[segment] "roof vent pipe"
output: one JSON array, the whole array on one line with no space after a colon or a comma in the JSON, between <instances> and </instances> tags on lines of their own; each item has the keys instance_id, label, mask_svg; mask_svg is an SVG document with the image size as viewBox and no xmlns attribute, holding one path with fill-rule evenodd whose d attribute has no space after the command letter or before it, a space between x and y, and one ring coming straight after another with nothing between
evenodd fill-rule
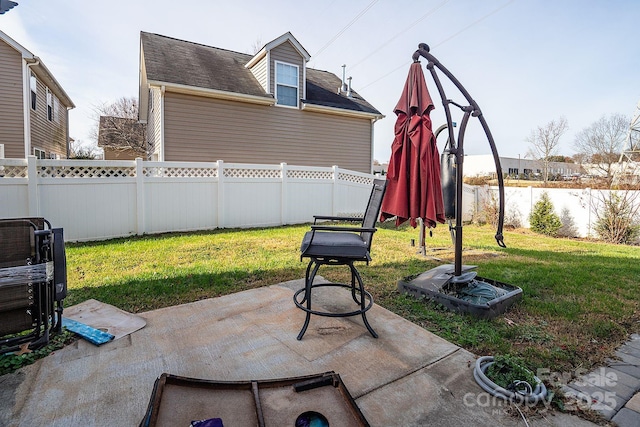
<instances>
[{"instance_id":1,"label":"roof vent pipe","mask_svg":"<svg viewBox=\"0 0 640 427\"><path fill-rule=\"evenodd\" d=\"M351 97L352 96L351 91L351 82L352 78L351 76L347 78L348 82L348 87L346 96L349 97Z\"/></svg>"},{"instance_id":2,"label":"roof vent pipe","mask_svg":"<svg viewBox=\"0 0 640 427\"><path fill-rule=\"evenodd\" d=\"M338 93L341 93L345 91L346 90L345 79L346 68L346 64L343 64L342 67L342 78L340 87L338 91Z\"/></svg>"}]
</instances>

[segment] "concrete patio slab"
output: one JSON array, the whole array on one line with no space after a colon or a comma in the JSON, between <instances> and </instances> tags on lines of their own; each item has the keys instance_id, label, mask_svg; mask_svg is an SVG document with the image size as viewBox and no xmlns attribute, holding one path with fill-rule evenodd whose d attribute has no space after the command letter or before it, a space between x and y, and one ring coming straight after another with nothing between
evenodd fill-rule
<instances>
[{"instance_id":1,"label":"concrete patio slab","mask_svg":"<svg viewBox=\"0 0 640 427\"><path fill-rule=\"evenodd\" d=\"M292 304L293 291L304 284L299 280L139 314L148 325L130 335L98 347L80 340L13 374L0 377L0 426L135 426L143 419L156 377L165 372L182 376L223 381L238 381L285 378L331 371L337 371L371 426L505 426L524 425L523 421L505 411L504 403L492 401L475 382L472 375L474 355L376 305L368 313L369 321L381 338L375 339L367 332L360 318L329 318L313 316L308 330L302 341L295 340L304 320L304 313ZM530 426L594 426L588 421L565 415L529 420ZM349 303L350 295L346 291L336 300L319 294L316 301L327 309ZM224 427L233 427L233 420L227 420Z\"/></svg>"}]
</instances>

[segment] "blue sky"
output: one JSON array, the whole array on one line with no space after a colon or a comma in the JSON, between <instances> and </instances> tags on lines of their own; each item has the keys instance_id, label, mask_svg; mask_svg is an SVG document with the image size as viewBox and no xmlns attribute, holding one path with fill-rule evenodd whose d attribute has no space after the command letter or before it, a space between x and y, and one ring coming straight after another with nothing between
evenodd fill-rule
<instances>
[{"instance_id":1,"label":"blue sky","mask_svg":"<svg viewBox=\"0 0 640 427\"><path fill-rule=\"evenodd\" d=\"M0 17L0 29L44 61L78 107L70 112L70 135L88 143L93 120L93 107L126 96L137 96L139 71L139 32L146 31L250 54L255 44L264 44L290 30L312 56L309 66L342 75L342 64L347 64L347 76L352 76L352 87L387 117L375 125L374 158L384 163L389 159L395 119L393 109L400 96L417 43L429 43L432 53L458 78L481 107L502 156L524 156L529 148L525 139L532 130L564 115L570 128L561 141L561 154L572 155L574 135L601 117L617 112L631 117L640 98L640 44L637 37L640 8L639 1L539 0L377 0L324 1L286 0L261 1L161 0L140 0L128 2L98 2L82 0L17 0L20 4ZM490 151L477 120L472 120L465 139L466 154L486 154ZM445 122L442 105L432 79L425 73L436 109L432 114L434 128ZM447 97L464 104L463 97L447 85Z\"/></svg>"}]
</instances>

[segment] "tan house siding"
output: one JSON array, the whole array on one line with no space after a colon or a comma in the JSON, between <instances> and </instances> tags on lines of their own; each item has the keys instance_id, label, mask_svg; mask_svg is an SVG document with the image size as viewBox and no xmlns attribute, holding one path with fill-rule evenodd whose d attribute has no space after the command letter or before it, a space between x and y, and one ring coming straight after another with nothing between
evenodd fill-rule
<instances>
[{"instance_id":1,"label":"tan house siding","mask_svg":"<svg viewBox=\"0 0 640 427\"><path fill-rule=\"evenodd\" d=\"M34 149L37 148L45 151L48 158L52 152L65 159L67 154L66 135L67 110L54 95L52 99L54 111L57 107L57 114L53 113L53 119L48 121L47 87L36 76L37 82L36 111L31 110L31 150L30 154L34 154Z\"/></svg>"},{"instance_id":2,"label":"tan house siding","mask_svg":"<svg viewBox=\"0 0 640 427\"><path fill-rule=\"evenodd\" d=\"M325 166L337 165L343 168L369 173L371 169L371 120L316 113L294 109L265 106L166 92L164 100L165 114L165 161L211 161L222 160L233 163L277 164L283 162L294 165Z\"/></svg>"},{"instance_id":3,"label":"tan house siding","mask_svg":"<svg viewBox=\"0 0 640 427\"><path fill-rule=\"evenodd\" d=\"M113 150L106 148L104 150L104 160L134 160L141 155L132 150Z\"/></svg>"},{"instance_id":4,"label":"tan house siding","mask_svg":"<svg viewBox=\"0 0 640 427\"><path fill-rule=\"evenodd\" d=\"M253 66L250 70L260 84L265 90L267 93L267 59L269 55L265 55L258 63Z\"/></svg>"},{"instance_id":5,"label":"tan house siding","mask_svg":"<svg viewBox=\"0 0 640 427\"><path fill-rule=\"evenodd\" d=\"M304 69L304 60L290 42L287 41L271 50L271 57L270 72L271 94L275 95L275 61L283 62L298 66L298 76L299 80L298 84L299 94L299 98L303 99Z\"/></svg>"},{"instance_id":6,"label":"tan house siding","mask_svg":"<svg viewBox=\"0 0 640 427\"><path fill-rule=\"evenodd\" d=\"M24 120L22 68L22 62L21 55L14 49L0 40L0 121L0 144L4 144L4 156L7 158L24 158L25 154L24 149Z\"/></svg>"}]
</instances>

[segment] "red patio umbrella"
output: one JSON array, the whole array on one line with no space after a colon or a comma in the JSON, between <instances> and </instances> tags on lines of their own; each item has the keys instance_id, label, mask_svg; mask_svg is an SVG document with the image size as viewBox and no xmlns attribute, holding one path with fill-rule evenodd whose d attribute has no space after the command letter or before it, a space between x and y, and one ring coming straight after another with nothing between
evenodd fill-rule
<instances>
[{"instance_id":1,"label":"red patio umbrella","mask_svg":"<svg viewBox=\"0 0 640 427\"><path fill-rule=\"evenodd\" d=\"M397 116L392 152L387 173L387 189L382 204L380 221L396 216L396 227L409 220L414 229L417 225L417 219L421 219L426 227L435 227L437 223L444 223L445 219L440 174L440 158L429 114L434 107L428 90L420 62L414 62L411 66L401 97L394 110Z\"/></svg>"}]
</instances>

